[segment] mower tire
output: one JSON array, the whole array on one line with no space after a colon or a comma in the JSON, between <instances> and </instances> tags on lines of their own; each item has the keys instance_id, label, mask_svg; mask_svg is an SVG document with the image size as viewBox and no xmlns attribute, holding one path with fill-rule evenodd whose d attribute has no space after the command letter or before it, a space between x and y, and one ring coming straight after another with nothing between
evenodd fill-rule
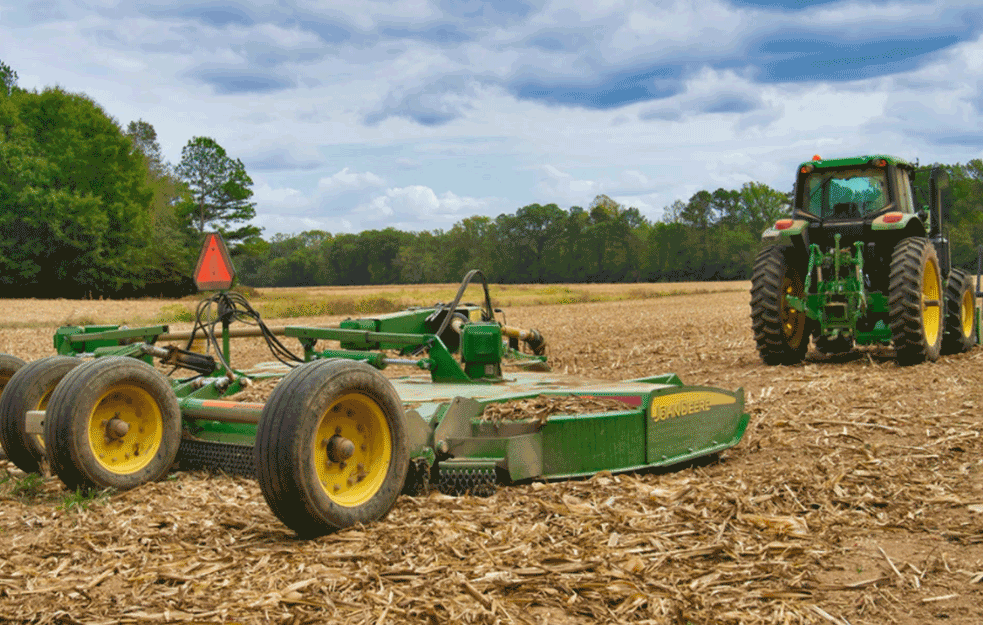
<instances>
[{"instance_id":1,"label":"mower tire","mask_svg":"<svg viewBox=\"0 0 983 625\"><path fill-rule=\"evenodd\" d=\"M793 365L802 360L808 348L810 335L809 320L804 311L793 309L786 299L787 295L805 298L803 271L805 265L791 247L776 246L765 247L756 258L752 277L751 300L752 327L759 354L764 363L770 365Z\"/></svg>"},{"instance_id":2,"label":"mower tire","mask_svg":"<svg viewBox=\"0 0 983 625\"><path fill-rule=\"evenodd\" d=\"M53 472L71 489L88 490L110 488L125 490L162 478L175 462L181 438L181 414L176 397L167 378L145 362L129 357L103 357L74 368L56 387L48 403L44 427L47 453Z\"/></svg>"},{"instance_id":3,"label":"mower tire","mask_svg":"<svg viewBox=\"0 0 983 625\"><path fill-rule=\"evenodd\" d=\"M976 308L975 293L971 279L964 271L953 269L950 274L946 290L946 308L945 331L942 341L942 354L953 354L967 351L975 345L977 338L976 334L975 313Z\"/></svg>"},{"instance_id":4,"label":"mower tire","mask_svg":"<svg viewBox=\"0 0 983 625\"><path fill-rule=\"evenodd\" d=\"M67 373L82 363L82 359L66 356L50 356L24 365L10 379L0 400L0 441L11 462L25 473L39 473L45 454L44 438L40 435L26 433L26 413L31 410L45 410L55 388Z\"/></svg>"},{"instance_id":5,"label":"mower tire","mask_svg":"<svg viewBox=\"0 0 983 625\"><path fill-rule=\"evenodd\" d=\"M15 373L27 363L18 357L7 354L0 354L0 396L12 376Z\"/></svg>"},{"instance_id":6,"label":"mower tire","mask_svg":"<svg viewBox=\"0 0 983 625\"><path fill-rule=\"evenodd\" d=\"M315 360L295 368L275 387L264 407L258 425L254 450L257 478L264 497L275 515L302 538L314 537L357 524L375 521L387 515L403 488L409 464L409 450L402 401L387 378L367 364L344 359Z\"/></svg>"},{"instance_id":7,"label":"mower tire","mask_svg":"<svg viewBox=\"0 0 983 625\"><path fill-rule=\"evenodd\" d=\"M940 354L944 328L943 309L943 292L938 258L934 247L928 239L919 237L910 237L900 241L894 249L891 265L889 287L889 321L898 364L908 365L937 360Z\"/></svg>"}]
</instances>

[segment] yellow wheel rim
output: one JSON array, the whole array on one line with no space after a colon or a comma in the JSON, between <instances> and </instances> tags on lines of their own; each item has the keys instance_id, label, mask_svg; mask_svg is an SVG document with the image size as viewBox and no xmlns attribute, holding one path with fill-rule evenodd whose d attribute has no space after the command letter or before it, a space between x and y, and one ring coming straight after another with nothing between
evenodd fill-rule
<instances>
[{"instance_id":1,"label":"yellow wheel rim","mask_svg":"<svg viewBox=\"0 0 983 625\"><path fill-rule=\"evenodd\" d=\"M968 337L972 336L975 310L975 297L971 287L964 292L961 303L961 318L962 332L964 337Z\"/></svg>"},{"instance_id":2,"label":"yellow wheel rim","mask_svg":"<svg viewBox=\"0 0 983 625\"><path fill-rule=\"evenodd\" d=\"M47 406L56 384L48 389L39 400L34 409L37 410L46 410ZM33 437L38 445L40 450L44 450L45 447L43 435L39 434L34 434Z\"/></svg>"},{"instance_id":3,"label":"yellow wheel rim","mask_svg":"<svg viewBox=\"0 0 983 625\"><path fill-rule=\"evenodd\" d=\"M88 421L88 438L91 449L97 462L108 471L121 475L128 475L140 470L149 464L161 446L163 434L163 418L161 410L154 398L144 388L127 384L112 387L97 401Z\"/></svg>"},{"instance_id":4,"label":"yellow wheel rim","mask_svg":"<svg viewBox=\"0 0 983 625\"><path fill-rule=\"evenodd\" d=\"M391 433L385 414L377 402L361 393L350 393L341 397L328 408L319 420L313 445L313 457L320 486L332 501L345 507L354 507L369 501L381 488L389 470L393 445Z\"/></svg>"},{"instance_id":5,"label":"yellow wheel rim","mask_svg":"<svg viewBox=\"0 0 983 625\"><path fill-rule=\"evenodd\" d=\"M787 296L792 296L802 298L804 289L801 280L796 276L790 276L786 275L783 281L781 304L781 321L783 333L787 343L793 347L798 347L802 341L806 322L806 316L804 312L795 309L788 303Z\"/></svg>"},{"instance_id":6,"label":"yellow wheel rim","mask_svg":"<svg viewBox=\"0 0 983 625\"><path fill-rule=\"evenodd\" d=\"M930 258L925 265L922 283L922 306L923 324L926 341L931 345L935 344L939 336L941 317L940 286L938 269L934 260Z\"/></svg>"}]
</instances>

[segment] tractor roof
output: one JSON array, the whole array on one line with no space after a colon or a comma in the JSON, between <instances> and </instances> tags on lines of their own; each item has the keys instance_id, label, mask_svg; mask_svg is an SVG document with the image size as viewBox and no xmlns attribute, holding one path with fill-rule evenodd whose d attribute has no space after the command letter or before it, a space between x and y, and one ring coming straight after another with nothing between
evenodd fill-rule
<instances>
[{"instance_id":1,"label":"tractor roof","mask_svg":"<svg viewBox=\"0 0 983 625\"><path fill-rule=\"evenodd\" d=\"M862 156L834 159L820 159L816 157L812 160L804 162L800 165L800 168L807 165L811 165L816 169L845 167L848 166L861 166L866 165L877 159L882 159L893 165L904 168L911 169L915 166L911 163L898 157L887 155L866 155Z\"/></svg>"}]
</instances>

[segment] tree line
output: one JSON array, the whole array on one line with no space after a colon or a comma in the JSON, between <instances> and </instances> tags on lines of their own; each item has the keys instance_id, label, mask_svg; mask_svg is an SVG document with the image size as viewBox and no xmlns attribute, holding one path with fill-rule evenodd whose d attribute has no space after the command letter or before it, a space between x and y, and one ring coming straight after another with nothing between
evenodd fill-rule
<instances>
[{"instance_id":1,"label":"tree line","mask_svg":"<svg viewBox=\"0 0 983 625\"><path fill-rule=\"evenodd\" d=\"M702 190L665 208L661 221L647 220L636 208L625 207L605 195L598 195L587 208L575 206L566 211L555 204L532 204L494 218L479 216L465 218L449 229L407 233L392 228L337 235L317 230L294 235L277 235L258 244L239 264L240 280L254 286L347 285L454 282L472 268L480 268L492 282L503 283L652 282L750 279L762 232L791 211L791 193L780 192L764 184L749 181L739 189ZM976 272L976 248L983 240L983 160L976 159L965 165L941 165L950 174L946 200L953 263ZM916 190L927 190L931 166L918 167L915 178ZM916 198L918 206L928 205L927 192Z\"/></svg>"},{"instance_id":2,"label":"tree line","mask_svg":"<svg viewBox=\"0 0 983 625\"><path fill-rule=\"evenodd\" d=\"M260 229L247 223L255 214L255 204L250 201L252 183L241 161L232 158L210 137L192 137L182 151L181 163L173 167L163 159L154 127L141 119L123 128L86 95L69 93L56 87L37 92L17 88L17 72L0 61L0 297L78 297L91 296L176 295L193 292L192 271L203 231L221 230L226 239L244 249L259 241Z\"/></svg>"},{"instance_id":3,"label":"tree line","mask_svg":"<svg viewBox=\"0 0 983 625\"><path fill-rule=\"evenodd\" d=\"M154 126L140 119L123 127L86 96L51 87L37 93L16 87L17 73L0 61L0 297L52 297L181 295L193 292L192 273L203 232L217 230L226 236L241 283L257 287L455 282L472 268L480 268L493 283L684 281L749 279L763 230L790 212L791 194L751 181L736 189L701 190L666 207L656 222L602 194L585 207L531 204L497 217L469 216L446 230L405 232L392 228L349 234L316 230L262 239L260 229L248 223L255 215L250 179L242 162L231 157L210 137L192 137L183 148L181 162L173 166L163 159ZM983 242L983 161L976 159L967 164L941 165L949 172L949 220L954 264L975 268L976 246ZM926 187L930 166L916 172L916 187Z\"/></svg>"}]
</instances>

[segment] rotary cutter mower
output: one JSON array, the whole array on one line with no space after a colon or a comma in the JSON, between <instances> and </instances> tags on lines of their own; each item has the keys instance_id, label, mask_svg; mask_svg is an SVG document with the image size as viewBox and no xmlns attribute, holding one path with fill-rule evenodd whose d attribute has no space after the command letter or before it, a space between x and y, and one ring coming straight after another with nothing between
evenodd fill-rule
<instances>
[{"instance_id":1,"label":"rotary cutter mower","mask_svg":"<svg viewBox=\"0 0 983 625\"><path fill-rule=\"evenodd\" d=\"M538 331L508 326L501 311L493 308L484 276L478 270L467 273L452 303L342 321L337 327L267 326L241 295L229 290L236 274L219 234L208 234L195 272L199 288L217 290L201 302L193 330L173 333L168 327L73 326L58 328L53 339L58 354L29 363L0 354L0 437L11 462L26 472L39 471L45 463L70 488L123 490L160 478L176 466L254 476L276 517L303 537L315 536L384 517L402 493L419 494L433 487L447 493L486 494L498 484L541 479L550 480L673 465L718 453L739 443L748 423L743 392L685 385L672 373L612 383L550 372L544 338ZM277 360L241 370L234 366L231 344L236 337L263 337ZM229 399L251 384L272 378L279 379L264 404ZM481 283L484 297L482 304L461 303L467 285ZM203 338L207 349L192 350Z\"/></svg>"}]
</instances>

